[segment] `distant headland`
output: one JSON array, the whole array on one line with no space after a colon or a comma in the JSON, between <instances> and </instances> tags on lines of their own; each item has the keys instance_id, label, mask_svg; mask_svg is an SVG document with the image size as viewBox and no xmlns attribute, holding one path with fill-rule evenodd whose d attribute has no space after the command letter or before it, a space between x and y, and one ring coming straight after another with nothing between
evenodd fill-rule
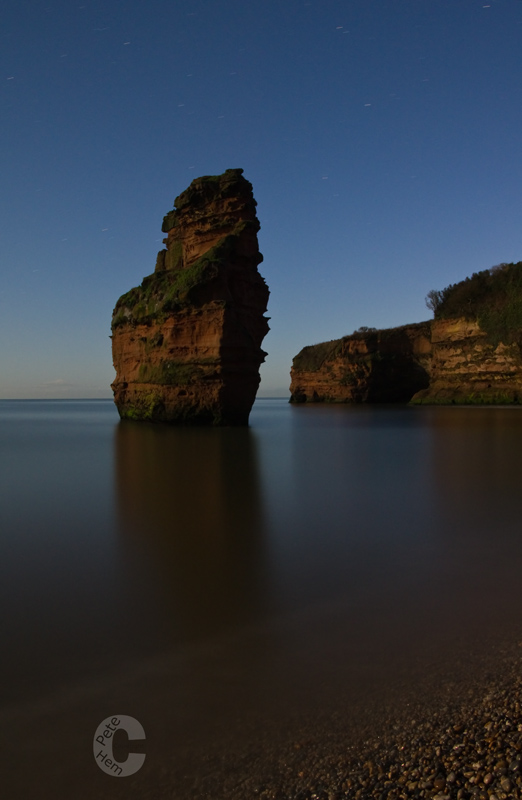
<instances>
[{"instance_id":1,"label":"distant headland","mask_svg":"<svg viewBox=\"0 0 522 800\"><path fill-rule=\"evenodd\" d=\"M477 273L440 291L433 290L428 293L427 305L434 313L434 320L383 330L364 328L340 339L306 347L294 358L291 373L291 402L379 403L408 402L416 404L522 404L522 262L499 265Z\"/></svg>"}]
</instances>

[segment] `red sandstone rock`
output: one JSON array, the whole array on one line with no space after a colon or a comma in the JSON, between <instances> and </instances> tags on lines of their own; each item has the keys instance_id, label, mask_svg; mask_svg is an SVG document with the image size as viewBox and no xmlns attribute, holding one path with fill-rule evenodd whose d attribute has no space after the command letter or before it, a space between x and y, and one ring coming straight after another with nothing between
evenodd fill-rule
<instances>
[{"instance_id":1,"label":"red sandstone rock","mask_svg":"<svg viewBox=\"0 0 522 800\"><path fill-rule=\"evenodd\" d=\"M458 318L434 320L389 330L360 332L341 339L304 348L294 359L291 374L291 402L324 402L369 403L410 402L416 404L505 404L522 403L522 357L518 343L491 343L476 321Z\"/></svg>"},{"instance_id":2,"label":"red sandstone rock","mask_svg":"<svg viewBox=\"0 0 522 800\"><path fill-rule=\"evenodd\" d=\"M256 268L262 260L257 241L259 226L251 184L242 177L242 169L226 170L223 175L198 178L175 201L175 208L163 220L166 248L158 254L155 272L144 279L140 287L132 289L119 299L113 312L112 329L112 348L116 377L112 386L121 418L185 424L246 425L260 381L259 368L266 354L260 346L268 330L268 319L264 316L270 291Z\"/></svg>"},{"instance_id":3,"label":"red sandstone rock","mask_svg":"<svg viewBox=\"0 0 522 800\"><path fill-rule=\"evenodd\" d=\"M515 342L494 344L488 341L487 336L476 321L459 318L455 319L434 319L431 325L432 358L429 387L420 391L412 398L412 402L418 404L509 404L522 402L522 360L519 345Z\"/></svg>"},{"instance_id":4,"label":"red sandstone rock","mask_svg":"<svg viewBox=\"0 0 522 800\"><path fill-rule=\"evenodd\" d=\"M292 401L297 402L412 402L418 404L522 404L522 262L499 264L439 291L431 290L425 300L436 316L433 321L389 330L362 329L354 335L335 341L304 348L294 360L292 370Z\"/></svg>"},{"instance_id":5,"label":"red sandstone rock","mask_svg":"<svg viewBox=\"0 0 522 800\"><path fill-rule=\"evenodd\" d=\"M310 402L373 403L408 402L415 393L428 386L431 351L429 322L403 326L395 329L361 331L340 339L305 348L294 358L291 373L291 403Z\"/></svg>"}]
</instances>

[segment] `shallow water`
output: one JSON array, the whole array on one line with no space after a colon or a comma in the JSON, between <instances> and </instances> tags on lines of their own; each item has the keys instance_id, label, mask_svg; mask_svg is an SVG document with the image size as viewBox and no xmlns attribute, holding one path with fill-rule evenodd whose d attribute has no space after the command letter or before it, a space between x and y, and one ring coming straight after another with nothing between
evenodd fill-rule
<instances>
[{"instance_id":1,"label":"shallow water","mask_svg":"<svg viewBox=\"0 0 522 800\"><path fill-rule=\"evenodd\" d=\"M407 674L410 683L464 650L476 655L491 636L518 636L522 617L522 542L520 518L522 412L515 408L295 407L282 400L257 400L249 429L183 429L119 422L112 401L0 401L0 586L3 659L0 667L5 719L33 724L29 763L26 746L15 746L8 758L15 780L31 798L31 778L47 774L48 796L59 797L88 785L85 796L102 796L108 783L139 786L139 780L155 780L154 736L175 742L179 772L195 771L193 753L205 752L209 738L243 737L251 727L257 737L298 715L363 701ZM118 783L97 770L88 743L98 723L116 710L138 717L147 731L148 757L140 775ZM48 732L62 723L66 709L76 732L67 743L71 772L53 767ZM179 742L191 749L182 756Z\"/></svg>"}]
</instances>

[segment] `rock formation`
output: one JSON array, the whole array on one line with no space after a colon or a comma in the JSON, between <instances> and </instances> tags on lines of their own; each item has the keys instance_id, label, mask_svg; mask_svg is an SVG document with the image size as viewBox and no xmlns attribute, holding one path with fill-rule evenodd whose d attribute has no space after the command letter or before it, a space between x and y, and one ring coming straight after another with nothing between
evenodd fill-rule
<instances>
[{"instance_id":1,"label":"rock formation","mask_svg":"<svg viewBox=\"0 0 522 800\"><path fill-rule=\"evenodd\" d=\"M260 346L268 330L268 319L265 315L269 291L257 268L262 259L258 249L257 234L259 227L251 184L243 177L241 169L232 169L219 176L206 176L196 179L175 201L175 208L165 216L162 229L166 234L166 248L158 253L155 271L118 300L112 318L112 349L116 378L112 385L116 405L122 418L183 424L246 425L260 381L259 368L266 354Z\"/></svg>"},{"instance_id":2,"label":"rock formation","mask_svg":"<svg viewBox=\"0 0 522 800\"><path fill-rule=\"evenodd\" d=\"M433 320L431 330L432 354L429 387L413 395L412 402L418 404L508 404L522 403L522 362L520 348L515 342L509 344L488 342L487 335L480 327L478 322L462 318Z\"/></svg>"},{"instance_id":3,"label":"rock formation","mask_svg":"<svg viewBox=\"0 0 522 800\"><path fill-rule=\"evenodd\" d=\"M503 404L522 403L522 262L514 264L502 264L474 275L439 292L431 291L427 299L435 314L435 320L382 331L363 329L342 339L305 348L294 358L291 373L291 402L412 402L416 404Z\"/></svg>"},{"instance_id":4,"label":"rock formation","mask_svg":"<svg viewBox=\"0 0 522 800\"><path fill-rule=\"evenodd\" d=\"M306 347L294 358L291 373L291 403L311 402L378 403L408 402L415 393L428 386L431 354L430 333L430 323L426 322L385 330L362 330L338 340Z\"/></svg>"}]
</instances>

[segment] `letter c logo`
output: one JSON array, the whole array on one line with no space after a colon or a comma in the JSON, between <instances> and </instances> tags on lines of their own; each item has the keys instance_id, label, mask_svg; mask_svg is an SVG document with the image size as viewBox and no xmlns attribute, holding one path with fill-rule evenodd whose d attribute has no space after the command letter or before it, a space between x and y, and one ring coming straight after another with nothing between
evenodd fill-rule
<instances>
[{"instance_id":1,"label":"letter c logo","mask_svg":"<svg viewBox=\"0 0 522 800\"><path fill-rule=\"evenodd\" d=\"M93 742L93 751L97 766L111 776L124 777L134 774L142 767L146 756L142 753L130 753L124 762L114 761L112 739L114 731L124 729L129 740L146 740L144 728L139 721L129 715L114 715L104 720L96 729Z\"/></svg>"}]
</instances>

